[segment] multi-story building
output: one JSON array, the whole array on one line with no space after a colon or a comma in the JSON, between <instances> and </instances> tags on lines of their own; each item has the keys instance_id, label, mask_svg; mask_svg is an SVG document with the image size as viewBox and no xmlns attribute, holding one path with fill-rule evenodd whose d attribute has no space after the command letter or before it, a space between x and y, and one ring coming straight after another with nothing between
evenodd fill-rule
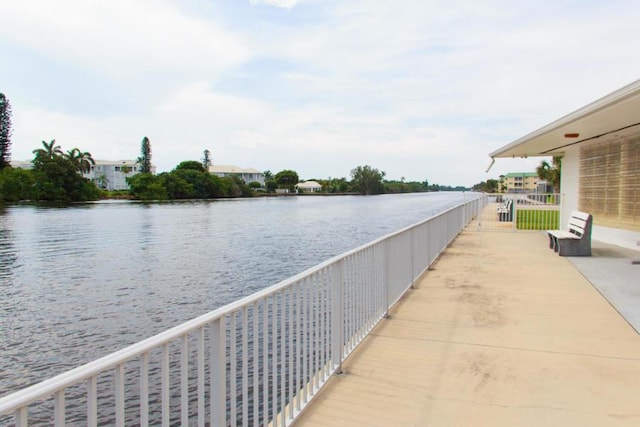
<instances>
[{"instance_id":1,"label":"multi-story building","mask_svg":"<svg viewBox=\"0 0 640 427\"><path fill-rule=\"evenodd\" d=\"M539 179L536 173L530 172L517 172L515 173L509 173L500 177L500 187L504 192L513 193L537 192Z\"/></svg>"},{"instance_id":2,"label":"multi-story building","mask_svg":"<svg viewBox=\"0 0 640 427\"><path fill-rule=\"evenodd\" d=\"M261 187L265 185L264 174L261 172L253 168L242 168L232 165L210 165L208 171L212 174L221 177L239 176L245 183L256 182L260 183Z\"/></svg>"},{"instance_id":3,"label":"multi-story building","mask_svg":"<svg viewBox=\"0 0 640 427\"><path fill-rule=\"evenodd\" d=\"M129 189L125 179L140 173L140 165L134 160L119 160L115 161L101 160L95 160L95 165L92 165L90 171L83 174L83 176L95 182L98 187L112 191L115 190L124 190ZM152 164L151 173L156 174L156 168Z\"/></svg>"},{"instance_id":4,"label":"multi-story building","mask_svg":"<svg viewBox=\"0 0 640 427\"><path fill-rule=\"evenodd\" d=\"M140 165L134 160L119 160L115 161L101 160L95 160L95 165L91 165L91 170L83 173L83 177L91 180L100 188L112 191L115 190L124 190L129 189L125 179L140 173ZM13 168L32 169L33 165L32 161L12 161L11 164ZM151 171L154 175L156 172L156 167L152 165Z\"/></svg>"}]
</instances>

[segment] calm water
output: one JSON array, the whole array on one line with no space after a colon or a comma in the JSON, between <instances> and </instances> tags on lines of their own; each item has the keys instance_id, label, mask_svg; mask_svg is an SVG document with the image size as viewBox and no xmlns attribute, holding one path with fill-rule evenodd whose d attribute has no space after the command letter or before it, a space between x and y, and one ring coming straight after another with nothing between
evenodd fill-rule
<instances>
[{"instance_id":1,"label":"calm water","mask_svg":"<svg viewBox=\"0 0 640 427\"><path fill-rule=\"evenodd\" d=\"M343 252L431 216L463 200L462 193L434 193L362 197L356 196L328 197L296 197L152 204L129 202L102 202L63 208L20 206L0 208L0 396L16 390L107 354L280 281Z\"/></svg>"}]
</instances>

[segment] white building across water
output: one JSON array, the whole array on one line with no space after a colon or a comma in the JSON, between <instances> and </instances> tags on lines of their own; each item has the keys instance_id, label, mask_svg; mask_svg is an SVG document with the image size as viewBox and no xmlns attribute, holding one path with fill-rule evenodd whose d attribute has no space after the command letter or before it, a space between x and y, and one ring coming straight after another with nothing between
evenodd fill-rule
<instances>
[{"instance_id":1,"label":"white building across water","mask_svg":"<svg viewBox=\"0 0 640 427\"><path fill-rule=\"evenodd\" d=\"M90 171L83 174L84 177L96 183L97 187L112 191L117 190L124 190L129 189L125 179L140 173L140 165L134 160L118 160L114 161L102 160L95 160L95 165L92 165ZM151 169L152 174L156 174L156 167L152 164Z\"/></svg>"},{"instance_id":2,"label":"white building across water","mask_svg":"<svg viewBox=\"0 0 640 427\"><path fill-rule=\"evenodd\" d=\"M207 169L210 173L219 177L228 177L237 176L242 179L245 183L258 182L261 186L265 186L264 174L256 169L252 168L242 168L232 165L212 165Z\"/></svg>"}]
</instances>

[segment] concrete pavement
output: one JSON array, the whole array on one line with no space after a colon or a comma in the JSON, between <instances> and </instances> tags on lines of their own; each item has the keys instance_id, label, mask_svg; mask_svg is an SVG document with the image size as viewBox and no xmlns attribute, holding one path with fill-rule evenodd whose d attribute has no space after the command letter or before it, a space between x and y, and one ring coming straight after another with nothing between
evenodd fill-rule
<instances>
[{"instance_id":1,"label":"concrete pavement","mask_svg":"<svg viewBox=\"0 0 640 427\"><path fill-rule=\"evenodd\" d=\"M461 234L413 289L391 311L392 317L379 325L344 364L345 374L333 378L297 422L299 426L640 426L640 336L567 258L559 257L549 249L546 235L536 232L481 232L472 224Z\"/></svg>"}]
</instances>

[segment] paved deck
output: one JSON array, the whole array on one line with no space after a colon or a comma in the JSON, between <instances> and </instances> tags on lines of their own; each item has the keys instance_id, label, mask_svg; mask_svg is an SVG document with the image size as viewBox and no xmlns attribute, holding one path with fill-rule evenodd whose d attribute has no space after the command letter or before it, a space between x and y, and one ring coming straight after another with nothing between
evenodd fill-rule
<instances>
[{"instance_id":1,"label":"paved deck","mask_svg":"<svg viewBox=\"0 0 640 427\"><path fill-rule=\"evenodd\" d=\"M391 319L382 322L344 365L346 373L332 379L299 420L298 426L640 426L640 336L572 263L549 250L546 236L537 232L479 232L471 225L456 240L409 294L394 307Z\"/></svg>"}]
</instances>

